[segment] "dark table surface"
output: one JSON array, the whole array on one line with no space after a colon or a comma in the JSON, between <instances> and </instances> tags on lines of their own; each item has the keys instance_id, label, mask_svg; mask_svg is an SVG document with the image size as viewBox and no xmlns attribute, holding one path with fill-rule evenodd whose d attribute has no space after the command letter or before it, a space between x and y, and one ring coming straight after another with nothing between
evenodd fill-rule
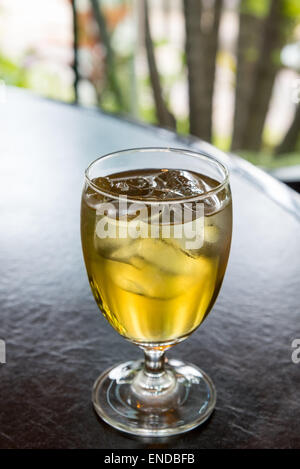
<instances>
[{"instance_id":1,"label":"dark table surface","mask_svg":"<svg viewBox=\"0 0 300 469\"><path fill-rule=\"evenodd\" d=\"M203 368L214 380L218 393L216 411L204 425L186 434L165 440L145 440L127 436L112 429L96 416L91 405L91 387L97 376L106 368L120 361L140 357L141 352L118 335L100 314L90 291L82 257L79 230L79 210L84 168L97 156L114 150L142 146L168 146L210 150L208 145L196 140L184 140L169 132L151 127L143 126L98 112L43 100L23 91L11 89L7 94L7 101L0 105L1 240L0 245L1 282L0 287L0 338L6 341L6 363L0 365L0 447L5 448L219 448L300 447L300 403L299 399L300 365L292 362L292 341L300 336L300 203L298 194L237 157L229 157L216 150L212 149L230 168L234 207L234 226L231 256L221 292L213 310L205 322L188 340L172 349L168 355L189 361Z\"/></svg>"}]
</instances>

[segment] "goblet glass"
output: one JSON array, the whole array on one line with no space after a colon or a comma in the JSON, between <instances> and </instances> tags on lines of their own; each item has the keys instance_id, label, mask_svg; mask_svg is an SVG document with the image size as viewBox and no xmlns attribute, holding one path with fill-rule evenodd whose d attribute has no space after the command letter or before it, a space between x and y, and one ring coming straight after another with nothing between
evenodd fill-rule
<instances>
[{"instance_id":1,"label":"goblet glass","mask_svg":"<svg viewBox=\"0 0 300 469\"><path fill-rule=\"evenodd\" d=\"M232 208L228 172L224 165L211 155L186 150L166 148L140 148L120 151L97 158L86 170L81 209L81 236L85 263L92 292L103 315L120 335L140 347L144 352L144 360L130 361L116 365L104 372L95 382L92 394L94 408L101 418L113 427L131 434L147 436L166 436L185 432L204 422L213 411L216 401L216 391L211 379L197 366L174 359L168 361L165 357L166 350L190 336L201 324L210 311L218 295L226 269L230 249L232 226Z\"/></svg>"}]
</instances>

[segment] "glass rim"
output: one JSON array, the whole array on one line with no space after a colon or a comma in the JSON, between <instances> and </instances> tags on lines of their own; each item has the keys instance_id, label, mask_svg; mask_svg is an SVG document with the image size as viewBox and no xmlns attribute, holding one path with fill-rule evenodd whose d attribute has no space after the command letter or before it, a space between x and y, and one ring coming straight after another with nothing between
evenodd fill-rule
<instances>
[{"instance_id":1,"label":"glass rim","mask_svg":"<svg viewBox=\"0 0 300 469\"><path fill-rule=\"evenodd\" d=\"M187 201L192 202L205 199L217 193L225 187L229 182L229 172L227 167L216 157L204 151L200 150L195 151L187 149L168 147L136 147L112 152L102 155L90 163L84 172L85 179L90 187L100 194L110 198L117 199L127 198L128 201L147 204L164 204L183 203ZM107 192L99 188L89 177L88 173L92 167L100 160L121 154L133 152L152 152L150 151L165 152L171 152L187 154L187 155L195 157L204 157L210 160L223 170L224 179L217 186L196 196L189 196L165 200L161 201L141 198L137 199L134 197L128 196L124 197L125 194L118 195L113 193Z\"/></svg>"}]
</instances>

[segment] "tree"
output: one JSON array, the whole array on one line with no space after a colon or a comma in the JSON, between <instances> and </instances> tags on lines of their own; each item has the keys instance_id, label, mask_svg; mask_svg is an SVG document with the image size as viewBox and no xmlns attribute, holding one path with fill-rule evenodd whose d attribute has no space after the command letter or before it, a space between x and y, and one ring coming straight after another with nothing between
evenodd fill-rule
<instances>
[{"instance_id":1,"label":"tree","mask_svg":"<svg viewBox=\"0 0 300 469\"><path fill-rule=\"evenodd\" d=\"M204 114L209 117L207 120L207 140L212 142L213 126L213 100L216 69L216 63L218 48L219 29L223 5L223 0L215 0L214 4L209 9L210 17L212 18L210 24L204 30L204 58L205 70L206 86L207 92L203 107Z\"/></svg>"},{"instance_id":2,"label":"tree","mask_svg":"<svg viewBox=\"0 0 300 469\"><path fill-rule=\"evenodd\" d=\"M159 75L156 63L153 44L151 36L150 28L149 15L148 4L147 0L144 0L144 23L145 45L148 63L150 77L153 93L156 110L156 113L159 124L164 127L172 128L176 128L176 122L174 116L170 112L167 107L163 97L161 84Z\"/></svg>"},{"instance_id":3,"label":"tree","mask_svg":"<svg viewBox=\"0 0 300 469\"><path fill-rule=\"evenodd\" d=\"M263 21L266 11L253 8L253 4L247 0L242 0L240 8L239 23L239 31L237 49L237 64L235 94L235 105L233 129L231 147L232 151L244 148L244 141L247 128L247 123L250 110L250 105L253 92L253 85L255 78L256 67L262 40L263 25Z\"/></svg>"},{"instance_id":4,"label":"tree","mask_svg":"<svg viewBox=\"0 0 300 469\"><path fill-rule=\"evenodd\" d=\"M264 27L260 52L256 67L254 79L252 85L252 91L243 142L243 148L256 151L260 150L262 142L262 135L275 80L277 72L281 66L279 56L280 51L284 42L284 34L283 23L285 18L282 12L282 0L271 0L268 14L264 21Z\"/></svg>"},{"instance_id":5,"label":"tree","mask_svg":"<svg viewBox=\"0 0 300 469\"><path fill-rule=\"evenodd\" d=\"M76 0L71 0L72 17L73 29L73 62L72 66L74 73L73 87L74 89L74 101L77 105L79 96L78 95L79 76L78 63L78 26L77 15L76 4Z\"/></svg>"},{"instance_id":6,"label":"tree","mask_svg":"<svg viewBox=\"0 0 300 469\"><path fill-rule=\"evenodd\" d=\"M263 131L276 76L281 67L280 54L282 47L287 41L300 14L300 4L298 0L272 0L268 1L242 0L240 11L240 31L238 40L236 98L233 136L231 150L244 149L257 151L261 149ZM286 141L291 141L288 135Z\"/></svg>"},{"instance_id":7,"label":"tree","mask_svg":"<svg viewBox=\"0 0 300 469\"><path fill-rule=\"evenodd\" d=\"M218 36L220 20L222 8L222 0L215 0L214 4L210 7L205 8L203 2L196 0L184 0L184 10L186 37L185 45L186 59L188 74L189 108L190 133L211 142L212 137L212 110L215 76L216 58L218 46ZM212 20L206 24L200 21L206 16L208 19L208 8Z\"/></svg>"},{"instance_id":8,"label":"tree","mask_svg":"<svg viewBox=\"0 0 300 469\"><path fill-rule=\"evenodd\" d=\"M126 106L117 77L116 70L115 56L114 51L111 45L110 37L107 28L105 18L102 12L101 4L99 0L90 0L95 20L97 24L103 45L105 46L106 52L107 68L108 80L115 97L116 104L120 110L124 110ZM100 96L99 100L100 102L101 98Z\"/></svg>"}]
</instances>

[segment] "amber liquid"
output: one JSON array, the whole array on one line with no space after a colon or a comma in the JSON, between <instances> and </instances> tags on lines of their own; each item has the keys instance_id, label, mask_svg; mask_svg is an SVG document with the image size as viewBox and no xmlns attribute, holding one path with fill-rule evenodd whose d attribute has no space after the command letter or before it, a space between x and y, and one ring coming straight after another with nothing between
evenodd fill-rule
<instances>
[{"instance_id":1,"label":"amber liquid","mask_svg":"<svg viewBox=\"0 0 300 469\"><path fill-rule=\"evenodd\" d=\"M170 237L164 238L162 234L157 238L146 237L133 239L129 236L102 239L98 234L99 223L105 214L99 215L97 209L99 203L109 199L87 185L83 192L81 216L81 232L84 257L89 280L95 299L104 316L119 333L132 341L142 344L172 344L188 336L200 325L209 312L218 294L226 268L230 248L232 224L232 209L229 188L223 189L204 201L204 242L200 249L185 249L183 240ZM99 188L112 194L125 194L148 203L161 200L177 200L181 197L180 192L182 182L187 197L194 195L193 186L177 175L173 184L172 177L174 170L163 176L164 182L162 188L153 187L161 171L148 169L115 174L105 178L98 178L92 181ZM204 191L215 188L219 183L213 179L199 174L183 172L193 181L197 180ZM108 221L120 228L133 215L119 214L119 219Z\"/></svg>"}]
</instances>

